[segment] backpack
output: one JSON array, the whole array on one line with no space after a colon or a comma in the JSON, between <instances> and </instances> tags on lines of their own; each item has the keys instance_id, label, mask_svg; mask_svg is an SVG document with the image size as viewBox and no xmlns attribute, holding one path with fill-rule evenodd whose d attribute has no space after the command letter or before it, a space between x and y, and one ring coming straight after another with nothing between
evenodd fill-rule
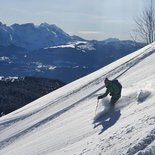
<instances>
[{"instance_id":1,"label":"backpack","mask_svg":"<svg viewBox=\"0 0 155 155\"><path fill-rule=\"evenodd\" d=\"M113 80L112 79L112 83L116 85L120 90L122 89L122 85L120 83L117 79Z\"/></svg>"}]
</instances>

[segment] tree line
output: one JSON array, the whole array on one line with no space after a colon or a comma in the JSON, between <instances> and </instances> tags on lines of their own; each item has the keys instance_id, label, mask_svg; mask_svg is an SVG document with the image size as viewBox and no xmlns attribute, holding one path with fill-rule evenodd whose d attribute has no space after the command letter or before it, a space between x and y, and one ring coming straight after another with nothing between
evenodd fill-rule
<instances>
[{"instance_id":1,"label":"tree line","mask_svg":"<svg viewBox=\"0 0 155 155\"><path fill-rule=\"evenodd\" d=\"M25 78L19 78L14 80L4 79L0 80L0 114L2 115L7 114L15 110L20 108L25 105L55 90L65 85L66 84L58 80L56 80L45 78L27 77L23 77Z\"/></svg>"}]
</instances>

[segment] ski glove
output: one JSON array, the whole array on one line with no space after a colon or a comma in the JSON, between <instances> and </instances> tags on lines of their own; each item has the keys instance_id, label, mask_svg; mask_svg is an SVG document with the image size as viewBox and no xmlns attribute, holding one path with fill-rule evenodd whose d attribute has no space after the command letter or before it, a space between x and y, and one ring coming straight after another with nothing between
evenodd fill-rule
<instances>
[{"instance_id":1,"label":"ski glove","mask_svg":"<svg viewBox=\"0 0 155 155\"><path fill-rule=\"evenodd\" d=\"M98 96L98 100L104 98L102 96Z\"/></svg>"}]
</instances>

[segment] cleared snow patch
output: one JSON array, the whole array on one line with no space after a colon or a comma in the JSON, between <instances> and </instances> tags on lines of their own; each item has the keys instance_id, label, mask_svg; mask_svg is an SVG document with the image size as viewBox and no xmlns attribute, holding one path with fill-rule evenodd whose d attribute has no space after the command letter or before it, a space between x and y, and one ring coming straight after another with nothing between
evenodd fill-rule
<instances>
[{"instance_id":1,"label":"cleared snow patch","mask_svg":"<svg viewBox=\"0 0 155 155\"><path fill-rule=\"evenodd\" d=\"M50 49L54 48L52 49L59 48L74 48L76 47L72 44L68 45L64 45L54 46L47 48L43 48L45 49L47 49L52 48Z\"/></svg>"},{"instance_id":2,"label":"cleared snow patch","mask_svg":"<svg viewBox=\"0 0 155 155\"><path fill-rule=\"evenodd\" d=\"M6 78L2 76L1 78L0 76L0 80L3 81L9 81L14 82L14 81L19 79L19 77L6 77Z\"/></svg>"},{"instance_id":3,"label":"cleared snow patch","mask_svg":"<svg viewBox=\"0 0 155 155\"><path fill-rule=\"evenodd\" d=\"M0 56L0 61L11 63L12 62L9 57L3 56L1 58Z\"/></svg>"},{"instance_id":4,"label":"cleared snow patch","mask_svg":"<svg viewBox=\"0 0 155 155\"><path fill-rule=\"evenodd\" d=\"M82 50L82 52L87 52L84 50L90 50L91 51L96 49L94 48L92 43L89 43L85 41L76 41L78 42L73 42L63 45L53 46L45 48L43 49L49 49L49 48L53 49L58 48L77 48L78 50Z\"/></svg>"},{"instance_id":5,"label":"cleared snow patch","mask_svg":"<svg viewBox=\"0 0 155 155\"><path fill-rule=\"evenodd\" d=\"M33 62L33 64L35 64L37 68L36 67L36 71L41 72L41 69L46 69L44 70L50 69L48 70L53 70L58 67L54 66L55 65L47 65L43 64L40 62Z\"/></svg>"}]
</instances>

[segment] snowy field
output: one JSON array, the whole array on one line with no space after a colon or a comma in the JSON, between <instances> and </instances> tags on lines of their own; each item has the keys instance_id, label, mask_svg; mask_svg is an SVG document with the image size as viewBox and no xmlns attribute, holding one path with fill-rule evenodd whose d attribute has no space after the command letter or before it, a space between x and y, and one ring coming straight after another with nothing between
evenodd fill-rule
<instances>
[{"instance_id":1,"label":"snowy field","mask_svg":"<svg viewBox=\"0 0 155 155\"><path fill-rule=\"evenodd\" d=\"M99 70L89 75L67 85L33 102L18 110L0 118L0 155L155 155L155 66L155 43L153 43ZM116 78L123 84L122 97L116 104L115 110L109 109L109 112L105 114L105 111L108 107L109 98L108 97L100 101L97 107L97 96L105 92L104 82L105 76L112 80L112 79Z\"/></svg>"}]
</instances>

